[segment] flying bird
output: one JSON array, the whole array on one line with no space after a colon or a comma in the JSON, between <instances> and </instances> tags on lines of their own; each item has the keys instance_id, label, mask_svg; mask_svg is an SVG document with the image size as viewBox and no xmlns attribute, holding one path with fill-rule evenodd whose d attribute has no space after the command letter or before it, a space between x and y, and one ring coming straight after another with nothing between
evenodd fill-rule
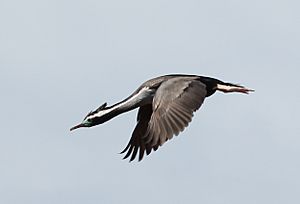
<instances>
[{"instance_id":1,"label":"flying bird","mask_svg":"<svg viewBox=\"0 0 300 204\"><path fill-rule=\"evenodd\" d=\"M127 112L136 108L139 108L137 116L137 124L133 132L128 144L121 153L126 153L123 159L130 157L130 161L134 160L138 153L138 160L141 161L145 154L149 155L153 149L154 152L167 141L171 139L175 134L176 136L186 128L191 121L195 111L199 109L205 98L210 96L218 90L225 93L236 92L247 94L253 90L240 85L224 82L214 78L194 75L176 74L170 75L160 76L149 80L145 82L135 91L128 97L122 101L111 106L109 106L105 103L95 110L88 113L83 122L71 128L70 131L83 127L90 127L104 123L120 114Z\"/></svg>"}]
</instances>

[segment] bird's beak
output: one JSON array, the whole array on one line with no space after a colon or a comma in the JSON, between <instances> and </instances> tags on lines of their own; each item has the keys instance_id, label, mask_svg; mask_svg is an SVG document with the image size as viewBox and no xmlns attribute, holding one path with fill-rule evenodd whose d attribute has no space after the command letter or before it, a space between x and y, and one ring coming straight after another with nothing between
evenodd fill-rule
<instances>
[{"instance_id":1,"label":"bird's beak","mask_svg":"<svg viewBox=\"0 0 300 204\"><path fill-rule=\"evenodd\" d=\"M85 127L84 124L80 123L82 124L79 124L71 128L70 127L70 131L83 127Z\"/></svg>"}]
</instances>

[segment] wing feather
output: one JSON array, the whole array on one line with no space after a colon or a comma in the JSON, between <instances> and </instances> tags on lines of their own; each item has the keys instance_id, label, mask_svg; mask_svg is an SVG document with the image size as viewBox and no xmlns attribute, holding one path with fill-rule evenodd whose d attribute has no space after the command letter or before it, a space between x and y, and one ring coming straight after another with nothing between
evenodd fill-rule
<instances>
[{"instance_id":1,"label":"wing feather","mask_svg":"<svg viewBox=\"0 0 300 204\"><path fill-rule=\"evenodd\" d=\"M138 155L139 162L143 157L146 150L147 155L148 153L149 155L152 149L152 148L148 143L147 145L144 139L144 135L146 134L147 130L148 123L150 119L152 112L152 106L150 103L149 105L143 106L139 108L139 110L137 120L138 121L136 126L132 134L132 136L129 142L122 152L120 153L125 153L126 151L126 155L122 158L124 159L128 158L131 154L130 161L134 160L137 155L138 151L139 153L139 157Z\"/></svg>"},{"instance_id":2,"label":"wing feather","mask_svg":"<svg viewBox=\"0 0 300 204\"><path fill-rule=\"evenodd\" d=\"M157 90L153 100L153 112L150 119L147 132L145 141L153 146L157 145L161 145L168 140L172 138L174 134L177 135L186 128L191 121L193 116L193 112L200 108L205 98L206 94L206 86L201 82L192 77L189 78L185 77L176 77L178 78L171 79L163 83Z\"/></svg>"},{"instance_id":3,"label":"wing feather","mask_svg":"<svg viewBox=\"0 0 300 204\"><path fill-rule=\"evenodd\" d=\"M126 153L124 159L130 157L130 161L134 160L138 154L138 160L141 161L145 154L148 155L153 151L155 151L167 141L173 138L173 135L177 135L186 128L191 121L194 113L202 104L206 95L206 86L195 77L175 77L164 82L159 86L154 96L152 103L139 108L137 119L137 124L132 134L132 136L128 144L121 153Z\"/></svg>"}]
</instances>

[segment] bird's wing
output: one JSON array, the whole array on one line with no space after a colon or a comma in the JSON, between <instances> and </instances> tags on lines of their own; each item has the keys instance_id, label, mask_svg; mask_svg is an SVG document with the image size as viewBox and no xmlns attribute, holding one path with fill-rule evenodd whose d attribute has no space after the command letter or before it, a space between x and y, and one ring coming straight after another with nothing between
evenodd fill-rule
<instances>
[{"instance_id":1,"label":"bird's wing","mask_svg":"<svg viewBox=\"0 0 300 204\"><path fill-rule=\"evenodd\" d=\"M134 160L139 150L139 162L143 158L145 151L147 155L151 153L152 149L155 151L166 141L172 138L174 134L177 135L186 127L191 120L193 115L193 112L200 108L200 107L203 102L206 95L206 88L204 84L192 77L189 78L185 77L181 78L178 77L162 83L155 94L152 106L151 104L140 107L137 118L138 122L134 130L131 138L127 146L121 153L127 152L124 158L125 159L131 155L130 161Z\"/></svg>"},{"instance_id":2,"label":"bird's wing","mask_svg":"<svg viewBox=\"0 0 300 204\"><path fill-rule=\"evenodd\" d=\"M134 160L139 150L139 162L143 157L146 150L146 152L147 156L152 150L152 148L155 152L157 150L158 146L153 146L153 148L150 144L146 144L144 138L145 133L146 135L148 124L149 123L152 113L152 104L148 104L150 105L141 106L139 109L137 119L137 124L132 134L132 136L128 144L125 148L121 153L125 153L127 150L127 152L123 159L124 159L128 158L131 154L130 161Z\"/></svg>"},{"instance_id":3,"label":"bird's wing","mask_svg":"<svg viewBox=\"0 0 300 204\"><path fill-rule=\"evenodd\" d=\"M174 134L177 135L187 127L189 122L191 122L193 116L193 112L199 109L203 102L205 98L206 94L206 86L201 82L194 77L177 77L163 82L156 92L154 97L152 106L153 112L150 119L145 136L144 141L152 147L157 146L161 146L165 142L173 137Z\"/></svg>"}]
</instances>

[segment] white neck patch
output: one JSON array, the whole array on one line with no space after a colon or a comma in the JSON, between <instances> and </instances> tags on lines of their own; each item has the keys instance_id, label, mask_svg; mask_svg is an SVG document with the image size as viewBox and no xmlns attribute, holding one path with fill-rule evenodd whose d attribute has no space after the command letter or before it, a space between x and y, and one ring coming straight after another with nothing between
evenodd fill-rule
<instances>
[{"instance_id":1,"label":"white neck patch","mask_svg":"<svg viewBox=\"0 0 300 204\"><path fill-rule=\"evenodd\" d=\"M144 99L144 98L148 93L149 89L150 91L149 87L143 87L141 90L129 98L125 101L117 105L110 108L108 108L104 110L102 110L95 114L88 117L86 118L91 118L100 117L107 114L112 111L117 109L121 108L121 109L129 106L133 106L137 104L135 103L140 103L140 101Z\"/></svg>"}]
</instances>

